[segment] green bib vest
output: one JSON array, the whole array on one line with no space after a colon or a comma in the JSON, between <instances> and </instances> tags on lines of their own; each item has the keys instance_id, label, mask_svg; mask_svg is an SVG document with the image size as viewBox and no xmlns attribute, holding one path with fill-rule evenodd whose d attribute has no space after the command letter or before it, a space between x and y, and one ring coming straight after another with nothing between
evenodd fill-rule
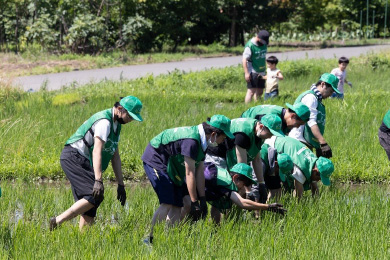
<instances>
[{"instance_id":1,"label":"green bib vest","mask_svg":"<svg viewBox=\"0 0 390 260\"><path fill-rule=\"evenodd\" d=\"M151 146L157 149L162 145L166 145L173 142L183 139L193 139L197 141L199 146L197 157L195 161L197 167L203 159L205 155L201 147L200 135L199 133L198 126L194 126L190 127L180 127L172 129L168 129L162 132L150 141ZM176 186L180 186L184 183L186 170L184 160L184 155L178 154L169 157L167 168L167 172L169 176Z\"/></svg>"},{"instance_id":2,"label":"green bib vest","mask_svg":"<svg viewBox=\"0 0 390 260\"><path fill-rule=\"evenodd\" d=\"M114 124L113 120L112 109L107 109L97 113L92 116L80 126L74 134L67 140L66 144L68 145L73 143L81 139L83 140L89 151L89 160L92 167L93 165L92 155L94 144L88 144L85 139L86 132L91 132L92 136L94 135L92 131L92 125L97 121L103 119L108 119L110 122L110 132L106 142L105 143L102 152L102 160L101 167L103 172L106 170L114 154L117 149L121 129L121 125L118 124L116 132L114 132L113 125Z\"/></svg>"},{"instance_id":3,"label":"green bib vest","mask_svg":"<svg viewBox=\"0 0 390 260\"><path fill-rule=\"evenodd\" d=\"M309 188L308 186L311 182L311 173L318 159L310 149L305 145L299 141L293 138L289 137L277 137L275 143L275 147L278 152L288 154L291 158L294 164L299 167L302 172L306 177L306 181L304 185L305 190ZM287 178L287 180L293 181L293 178Z\"/></svg>"},{"instance_id":4,"label":"green bib vest","mask_svg":"<svg viewBox=\"0 0 390 260\"><path fill-rule=\"evenodd\" d=\"M390 109L385 115L383 121L383 122L386 126L386 127L390 128Z\"/></svg>"},{"instance_id":5,"label":"green bib vest","mask_svg":"<svg viewBox=\"0 0 390 260\"><path fill-rule=\"evenodd\" d=\"M233 134L241 132L245 134L249 137L250 141L250 147L247 151L247 163L253 161L261 149L262 143L263 145L264 140L259 141L261 142L256 143L256 139L254 131L255 125L259 121L255 119L241 118L231 120L231 125L230 130ZM235 147L232 149L227 151L226 159L227 163L228 169L231 169L237 162L237 158L236 151Z\"/></svg>"},{"instance_id":6,"label":"green bib vest","mask_svg":"<svg viewBox=\"0 0 390 260\"><path fill-rule=\"evenodd\" d=\"M296 99L295 104L301 101L304 96L308 94L313 94L316 98L318 101L317 110L318 112L316 120L318 126L321 134L322 135L324 134L326 117L325 106L318 99L313 90L309 90L303 93ZM315 138L310 128L307 123L306 123L304 127L304 131L303 136L306 141L316 149L320 148L320 145L317 138Z\"/></svg>"},{"instance_id":7,"label":"green bib vest","mask_svg":"<svg viewBox=\"0 0 390 260\"><path fill-rule=\"evenodd\" d=\"M246 43L245 47L249 47L251 51L251 57L249 61L252 62L252 66L255 71L259 73L261 72L265 72L266 70L266 61L267 45L258 46L254 44L253 44L251 40L250 40Z\"/></svg>"},{"instance_id":8,"label":"green bib vest","mask_svg":"<svg viewBox=\"0 0 390 260\"><path fill-rule=\"evenodd\" d=\"M282 113L283 111L283 107L275 105L257 105L259 106L252 107L245 111L241 116L241 118L249 118L256 119L254 118L258 115L265 115L274 114L280 117L282 120L283 122L283 117ZM281 130L286 134L289 132L287 128L283 129Z\"/></svg>"},{"instance_id":9,"label":"green bib vest","mask_svg":"<svg viewBox=\"0 0 390 260\"><path fill-rule=\"evenodd\" d=\"M229 190L238 192L238 190L232 179L229 172L226 169L218 168L217 179L217 186L223 187ZM229 209L232 207L232 203L231 199L226 197L227 196L223 196L217 200L211 201L209 201L210 204L217 208L222 212L223 212L223 210Z\"/></svg>"}]
</instances>

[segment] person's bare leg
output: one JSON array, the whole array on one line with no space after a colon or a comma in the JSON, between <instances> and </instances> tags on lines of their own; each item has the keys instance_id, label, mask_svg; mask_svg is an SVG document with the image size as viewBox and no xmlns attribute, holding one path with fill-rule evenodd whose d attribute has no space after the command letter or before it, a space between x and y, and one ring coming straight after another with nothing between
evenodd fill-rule
<instances>
[{"instance_id":1,"label":"person's bare leg","mask_svg":"<svg viewBox=\"0 0 390 260\"><path fill-rule=\"evenodd\" d=\"M263 89L261 88L257 88L256 90L255 88L254 100L256 101L261 100L262 95L263 93Z\"/></svg>"},{"instance_id":2,"label":"person's bare leg","mask_svg":"<svg viewBox=\"0 0 390 260\"><path fill-rule=\"evenodd\" d=\"M211 217L214 223L218 225L220 223L221 219L221 214L220 212L216 207L212 206L210 212Z\"/></svg>"},{"instance_id":3,"label":"person's bare leg","mask_svg":"<svg viewBox=\"0 0 390 260\"><path fill-rule=\"evenodd\" d=\"M94 205L89 202L85 199L81 199L76 202L68 209L58 216L56 218L56 223L59 225L65 221L73 219L73 218L86 212L94 207Z\"/></svg>"},{"instance_id":4,"label":"person's bare leg","mask_svg":"<svg viewBox=\"0 0 390 260\"><path fill-rule=\"evenodd\" d=\"M155 212L152 219L150 235L148 236L153 237L153 229L156 222L166 221L168 213L170 210L172 206L173 205L161 203L159 207Z\"/></svg>"},{"instance_id":5,"label":"person's bare leg","mask_svg":"<svg viewBox=\"0 0 390 260\"><path fill-rule=\"evenodd\" d=\"M80 215L79 227L80 231L82 230L84 226L90 226L94 224L94 222L95 218L93 217L88 216L84 215Z\"/></svg>"},{"instance_id":6,"label":"person's bare leg","mask_svg":"<svg viewBox=\"0 0 390 260\"><path fill-rule=\"evenodd\" d=\"M247 92L245 98L245 103L250 103L252 101L252 97L253 97L256 91L256 89L252 88L248 89L247 88Z\"/></svg>"},{"instance_id":7,"label":"person's bare leg","mask_svg":"<svg viewBox=\"0 0 390 260\"><path fill-rule=\"evenodd\" d=\"M173 226L179 223L180 220L181 210L183 208L175 206L172 205L172 206L168 213L167 217L167 221L169 226Z\"/></svg>"},{"instance_id":8,"label":"person's bare leg","mask_svg":"<svg viewBox=\"0 0 390 260\"><path fill-rule=\"evenodd\" d=\"M282 193L282 189L280 188L278 189L273 189L269 190L269 192L267 201L268 203L271 199L275 199L276 203L277 202L280 200Z\"/></svg>"},{"instance_id":9,"label":"person's bare leg","mask_svg":"<svg viewBox=\"0 0 390 260\"><path fill-rule=\"evenodd\" d=\"M191 207L191 200L189 195L186 195L183 199L183 203L184 205L181 209L181 213L180 220L186 219L184 218L190 213Z\"/></svg>"}]
</instances>

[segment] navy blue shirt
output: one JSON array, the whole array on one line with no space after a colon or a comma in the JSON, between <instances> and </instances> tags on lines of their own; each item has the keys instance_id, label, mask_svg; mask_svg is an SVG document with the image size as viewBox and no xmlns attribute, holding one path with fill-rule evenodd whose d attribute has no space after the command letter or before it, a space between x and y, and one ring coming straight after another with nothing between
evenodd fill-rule
<instances>
[{"instance_id":1,"label":"navy blue shirt","mask_svg":"<svg viewBox=\"0 0 390 260\"><path fill-rule=\"evenodd\" d=\"M144 152L142 156L141 160L155 169L161 171L166 171L168 163L169 157L179 154L189 157L196 161L199 149L202 149L200 144L195 139L186 138L169 143L165 145L161 145L157 148L155 148L149 143ZM203 157L202 161L205 159Z\"/></svg>"}]
</instances>

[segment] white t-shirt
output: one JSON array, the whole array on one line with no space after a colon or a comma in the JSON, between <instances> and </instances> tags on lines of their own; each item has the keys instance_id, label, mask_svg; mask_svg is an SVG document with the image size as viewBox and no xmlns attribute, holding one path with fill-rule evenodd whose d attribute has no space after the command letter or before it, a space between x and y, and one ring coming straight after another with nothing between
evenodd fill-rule
<instances>
[{"instance_id":1,"label":"white t-shirt","mask_svg":"<svg viewBox=\"0 0 390 260\"><path fill-rule=\"evenodd\" d=\"M339 80L338 87L338 91L339 89L340 93L344 93L344 85L346 77L346 70L342 71L338 68L336 68L331 71L331 74L335 75Z\"/></svg>"},{"instance_id":2,"label":"white t-shirt","mask_svg":"<svg viewBox=\"0 0 390 260\"><path fill-rule=\"evenodd\" d=\"M247 61L248 72L251 73L255 73L257 72L253 69L252 62L249 61L251 57L252 53L251 54L251 49L249 47L245 47L243 54L243 59L244 57ZM253 38L252 37L251 42L257 46L258 46L258 44L255 38Z\"/></svg>"},{"instance_id":3,"label":"white t-shirt","mask_svg":"<svg viewBox=\"0 0 390 260\"><path fill-rule=\"evenodd\" d=\"M265 93L269 93L278 89L278 85L279 79L277 78L276 77L280 70L276 68L277 69L272 70L269 68L267 68L267 73L266 88Z\"/></svg>"},{"instance_id":4,"label":"white t-shirt","mask_svg":"<svg viewBox=\"0 0 390 260\"><path fill-rule=\"evenodd\" d=\"M318 112L317 108L318 104L318 100L314 94L309 93L302 98L301 102L306 105L309 109L310 111L310 115L309 119L307 123L309 127L310 127L317 124L316 120ZM304 125L301 126L297 128L294 128L290 131L289 136L302 142L308 143L307 142L303 136L304 129Z\"/></svg>"},{"instance_id":5,"label":"white t-shirt","mask_svg":"<svg viewBox=\"0 0 390 260\"><path fill-rule=\"evenodd\" d=\"M101 119L97 121L91 127L94 134L94 136L93 137L89 131L85 134L85 139L87 143L93 145L94 143L94 137L99 137L102 141L106 142L108 137L110 133L110 121L107 119ZM77 149L80 154L89 159L89 150L82 139L78 140L70 145L74 148ZM113 125L114 131L116 131L118 124L117 120Z\"/></svg>"},{"instance_id":6,"label":"white t-shirt","mask_svg":"<svg viewBox=\"0 0 390 260\"><path fill-rule=\"evenodd\" d=\"M292 174L293 178L299 182L299 183L304 184L306 182L306 178L305 176L299 167L294 164L293 172Z\"/></svg>"}]
</instances>

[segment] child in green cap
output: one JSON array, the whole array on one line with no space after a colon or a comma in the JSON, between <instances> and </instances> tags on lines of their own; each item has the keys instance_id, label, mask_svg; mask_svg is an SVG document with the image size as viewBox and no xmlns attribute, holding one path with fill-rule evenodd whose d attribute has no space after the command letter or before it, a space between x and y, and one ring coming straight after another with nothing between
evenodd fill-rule
<instances>
[{"instance_id":1,"label":"child in green cap","mask_svg":"<svg viewBox=\"0 0 390 260\"><path fill-rule=\"evenodd\" d=\"M275 204L264 204L256 202L243 198L240 194L245 193L245 189L257 183L252 177L252 169L248 164L242 163L238 163L231 168L230 173L228 170L216 167L214 164L210 164L206 167L204 172L205 182L205 193L207 202L212 205L210 213L213 220L216 224L220 223L221 213L225 213L232 208L233 203L242 209L257 210L266 210L284 215L286 211L281 204L273 203Z\"/></svg>"},{"instance_id":2,"label":"child in green cap","mask_svg":"<svg viewBox=\"0 0 390 260\"><path fill-rule=\"evenodd\" d=\"M153 241L153 229L156 222L166 221L172 225L177 224L180 220L181 209L183 206L183 186L187 187L188 192L190 199L190 218L195 221L201 218L205 218L207 214L207 206L205 197L204 168L204 158L207 147L214 147L223 142L226 137L232 138L233 136L230 130L231 120L223 115L215 115L204 122L195 126L174 128L165 130L151 140L146 148L142 158L143 164L146 174L152 185L158 197L160 205L155 212L152 219L150 235L143 242L150 245Z\"/></svg>"},{"instance_id":3,"label":"child in green cap","mask_svg":"<svg viewBox=\"0 0 390 260\"><path fill-rule=\"evenodd\" d=\"M125 205L126 195L121 166L121 159L119 154L118 143L120 138L121 126L134 120L139 121L143 120L140 114L142 107L142 103L138 98L131 96L127 96L116 102L113 108L101 111L95 114L82 124L72 136L67 141L61 155L60 160L61 166L70 182L75 202L70 208L58 216L50 219L50 229L52 230L60 224L77 216L80 215L79 226L81 230L85 225L90 225L94 223L97 209L104 198L103 173L111 162L118 183L117 198L123 207Z\"/></svg>"},{"instance_id":4,"label":"child in green cap","mask_svg":"<svg viewBox=\"0 0 390 260\"><path fill-rule=\"evenodd\" d=\"M317 158L309 148L297 140L290 137L273 137L265 141L269 146L275 148L280 153L284 153L290 156L294 166L292 172L283 173L279 175L281 179L289 190L294 189L298 198L302 197L304 191L311 189L313 196L318 193L318 187L317 182L321 180L324 185L329 186L330 184L330 177L334 170L334 165L329 159L322 157Z\"/></svg>"},{"instance_id":5,"label":"child in green cap","mask_svg":"<svg viewBox=\"0 0 390 260\"><path fill-rule=\"evenodd\" d=\"M335 92L340 93L337 87L339 80L335 75L328 73L324 73L316 84L312 85L310 90L304 92L296 99L295 103L301 102L307 106L310 110L310 117L308 121L305 125L291 130L289 136L294 138L306 144L311 149L315 148L316 150L317 157L323 156L327 158L332 158L332 150L323 136L325 127L326 115L325 107L322 100L330 97Z\"/></svg>"}]
</instances>

